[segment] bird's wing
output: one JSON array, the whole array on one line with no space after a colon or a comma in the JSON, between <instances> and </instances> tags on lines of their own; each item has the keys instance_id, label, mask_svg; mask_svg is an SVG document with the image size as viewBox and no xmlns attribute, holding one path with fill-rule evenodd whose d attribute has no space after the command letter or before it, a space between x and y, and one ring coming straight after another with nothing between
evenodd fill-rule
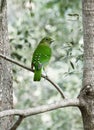
<instances>
[{"instance_id":1,"label":"bird's wing","mask_svg":"<svg viewBox=\"0 0 94 130\"><path fill-rule=\"evenodd\" d=\"M43 45L39 45L34 52L32 62L33 66L37 69L41 69L43 65L48 63L51 57L51 48L48 46Z\"/></svg>"}]
</instances>

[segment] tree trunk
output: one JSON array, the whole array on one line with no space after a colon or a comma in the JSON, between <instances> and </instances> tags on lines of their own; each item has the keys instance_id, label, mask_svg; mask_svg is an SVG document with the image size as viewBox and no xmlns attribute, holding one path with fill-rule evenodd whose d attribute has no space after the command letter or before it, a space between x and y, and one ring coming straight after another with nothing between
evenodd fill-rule
<instances>
[{"instance_id":1,"label":"tree trunk","mask_svg":"<svg viewBox=\"0 0 94 130\"><path fill-rule=\"evenodd\" d=\"M0 58L0 111L10 109L12 109L13 105L12 92L13 91L12 84L12 80L11 65L10 63ZM0 0L0 53L5 55L8 56L9 56L9 43L8 36L7 21L7 13L6 0L3 0L4 3L2 3L2 0ZM7 130L11 127L12 123L12 117L8 116L10 117L7 117L0 119L0 129L3 130ZM1 7L2 4L2 9Z\"/></svg>"},{"instance_id":2,"label":"tree trunk","mask_svg":"<svg viewBox=\"0 0 94 130\"><path fill-rule=\"evenodd\" d=\"M81 91L79 96L80 102L82 102L84 105L84 107L80 107L80 108L82 115L84 127L84 130L94 130L94 0L82 0L82 5L83 21L83 25L84 41L84 63L83 80L83 87Z\"/></svg>"}]
</instances>

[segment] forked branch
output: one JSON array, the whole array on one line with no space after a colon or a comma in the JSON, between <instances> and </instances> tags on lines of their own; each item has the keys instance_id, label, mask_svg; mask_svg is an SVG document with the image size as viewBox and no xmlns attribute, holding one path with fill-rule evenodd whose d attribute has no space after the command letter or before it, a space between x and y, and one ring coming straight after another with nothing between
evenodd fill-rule
<instances>
[{"instance_id":1,"label":"forked branch","mask_svg":"<svg viewBox=\"0 0 94 130\"><path fill-rule=\"evenodd\" d=\"M70 106L79 107L80 106L79 99L64 99L64 100L56 102L57 103L54 103L46 105L42 105L37 107L29 108L25 110L20 110L16 109L1 111L0 114L0 118L7 116L14 115L18 116L16 115L21 116L25 118L29 116L35 115L49 111L54 110L59 108L70 107Z\"/></svg>"}]
</instances>

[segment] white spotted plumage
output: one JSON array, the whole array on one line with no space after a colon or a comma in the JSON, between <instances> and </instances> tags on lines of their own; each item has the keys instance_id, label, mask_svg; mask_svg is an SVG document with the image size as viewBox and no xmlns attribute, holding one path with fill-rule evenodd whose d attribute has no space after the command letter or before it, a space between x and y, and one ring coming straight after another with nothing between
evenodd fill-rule
<instances>
[{"instance_id":1,"label":"white spotted plumage","mask_svg":"<svg viewBox=\"0 0 94 130\"><path fill-rule=\"evenodd\" d=\"M35 50L33 54L32 63L31 65L32 69L36 70L34 72L34 81L40 81L41 78L42 68L48 64L51 57L51 50L50 45L52 41L52 39L48 37L46 37L42 39L39 44Z\"/></svg>"}]
</instances>

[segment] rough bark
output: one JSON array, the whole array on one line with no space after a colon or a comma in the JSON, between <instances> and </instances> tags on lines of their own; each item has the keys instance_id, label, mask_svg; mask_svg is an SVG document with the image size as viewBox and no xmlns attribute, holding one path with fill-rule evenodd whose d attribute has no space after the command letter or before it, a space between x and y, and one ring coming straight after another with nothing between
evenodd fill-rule
<instances>
[{"instance_id":1,"label":"rough bark","mask_svg":"<svg viewBox=\"0 0 94 130\"><path fill-rule=\"evenodd\" d=\"M82 5L83 21L83 25L84 41L84 63L83 80L83 87L81 91L79 96L80 102L84 104L84 106L80 108L82 115L84 127L84 130L94 130L94 0L82 0Z\"/></svg>"},{"instance_id":2,"label":"rough bark","mask_svg":"<svg viewBox=\"0 0 94 130\"><path fill-rule=\"evenodd\" d=\"M0 111L10 109L12 109L13 104L12 93L13 89L12 88L12 80L11 65L10 63L1 58L0 59ZM7 21L7 13L6 0L0 0L0 53L5 55L9 56L9 45L8 36ZM0 118L0 129L3 130L7 130L11 127L12 123L12 116L7 116L9 117ZM4 2L2 6L2 9L1 7L1 3Z\"/></svg>"},{"instance_id":3,"label":"rough bark","mask_svg":"<svg viewBox=\"0 0 94 130\"><path fill-rule=\"evenodd\" d=\"M84 62L83 81L83 87L78 97L80 101L79 107L81 111L83 120L84 130L94 130L94 0L82 0L82 5L83 19L83 23L84 41ZM12 84L11 71L11 67L10 63L3 59L0 59L0 111L5 110L11 109L13 104L12 103ZM0 11L0 53L5 55L8 56L9 56L9 50L7 26L7 22L6 7L6 2L3 9L3 12ZM10 116L6 116L8 117L1 118L0 121L0 129L4 130L8 130L11 127L12 123L12 117Z\"/></svg>"}]
</instances>

